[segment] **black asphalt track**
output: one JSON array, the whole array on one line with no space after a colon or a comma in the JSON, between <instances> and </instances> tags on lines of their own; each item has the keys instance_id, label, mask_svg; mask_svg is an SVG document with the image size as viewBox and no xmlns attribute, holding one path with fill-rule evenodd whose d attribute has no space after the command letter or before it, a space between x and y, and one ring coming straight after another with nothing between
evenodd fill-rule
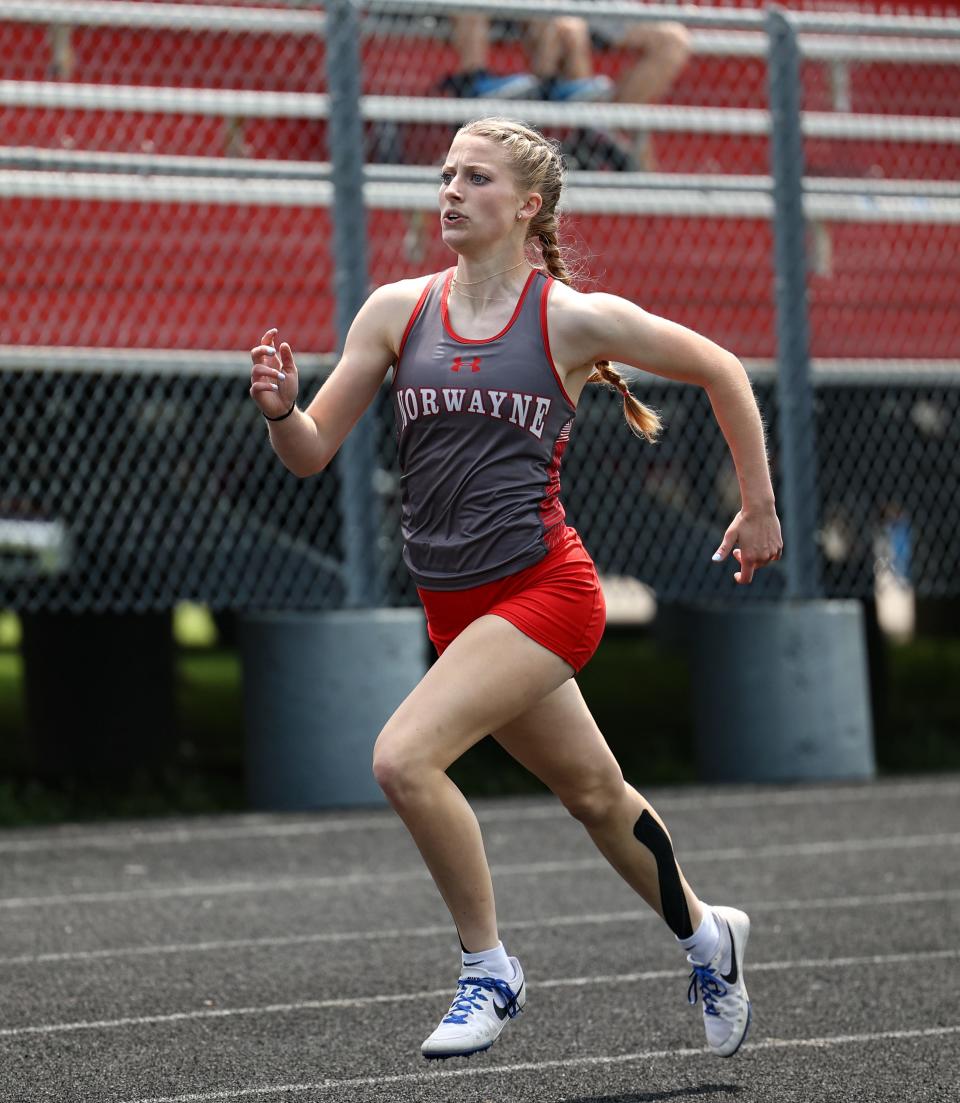
<instances>
[{"instance_id":1,"label":"black asphalt track","mask_svg":"<svg viewBox=\"0 0 960 1103\"><path fill-rule=\"evenodd\" d=\"M528 1007L485 1055L428 1065L418 1051L452 999L460 959L455 931L400 821L386 808L0 831L0 1103L213 1103L221 1100L266 1103L527 1103L866 1101L954 1103L960 1099L960 777L940 777L832 786L651 790L646 794L668 823L685 873L705 901L743 906L754 921L745 969L755 1013L749 1038L739 1055L724 1061L706 1052L699 1010L686 1005L687 969L669 931L601 859L580 825L550 799L476 801L497 891L502 938L528 974Z\"/></svg>"}]
</instances>

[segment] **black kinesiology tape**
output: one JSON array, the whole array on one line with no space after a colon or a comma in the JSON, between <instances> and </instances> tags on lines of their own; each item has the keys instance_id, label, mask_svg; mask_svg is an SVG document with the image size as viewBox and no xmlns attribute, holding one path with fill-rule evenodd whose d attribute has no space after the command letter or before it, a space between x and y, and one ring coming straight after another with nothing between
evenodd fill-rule
<instances>
[{"instance_id":1,"label":"black kinesiology tape","mask_svg":"<svg viewBox=\"0 0 960 1103\"><path fill-rule=\"evenodd\" d=\"M633 832L636 839L653 853L657 864L659 887L663 912L666 923L679 939L689 938L693 933L686 900L670 840L660 823L645 809L634 826Z\"/></svg>"}]
</instances>

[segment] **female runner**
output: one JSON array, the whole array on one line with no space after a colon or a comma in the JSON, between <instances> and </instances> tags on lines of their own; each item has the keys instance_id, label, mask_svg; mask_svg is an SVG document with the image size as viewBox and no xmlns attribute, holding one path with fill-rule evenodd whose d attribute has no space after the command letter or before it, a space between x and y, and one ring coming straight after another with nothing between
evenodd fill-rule
<instances>
[{"instance_id":1,"label":"female runner","mask_svg":"<svg viewBox=\"0 0 960 1103\"><path fill-rule=\"evenodd\" d=\"M750 920L740 909L704 904L680 872L666 828L649 803L627 782L589 712L574 677L593 654L604 630L605 606L595 568L559 502L559 467L584 385L602 379L621 391L631 429L653 441L660 421L629 392L610 360L705 388L735 464L743 502L712 559L736 558L735 582L749 585L756 569L781 557L782 545L760 415L745 371L736 357L708 339L609 293L580 293L572 287L558 243L557 205L564 175L559 146L533 129L505 119L485 117L458 130L442 170L439 197L441 235L458 260L450 270L375 289L353 320L339 364L305 411L297 408L298 375L291 347L271 328L252 351L251 396L268 422L271 445L287 468L302 478L325 469L394 366L393 395L403 487L404 559L415 581L439 658L383 727L374 749L373 774L415 841L458 930L462 950L460 976L452 1005L420 1048L426 1058L464 1057L489 1047L527 1002L524 972L499 939L491 878L476 816L445 770L488 733L555 793L618 873L662 917L693 965L688 999L701 1001L708 1045L719 1056L731 1056L743 1042L751 1016L742 967Z\"/></svg>"}]
</instances>

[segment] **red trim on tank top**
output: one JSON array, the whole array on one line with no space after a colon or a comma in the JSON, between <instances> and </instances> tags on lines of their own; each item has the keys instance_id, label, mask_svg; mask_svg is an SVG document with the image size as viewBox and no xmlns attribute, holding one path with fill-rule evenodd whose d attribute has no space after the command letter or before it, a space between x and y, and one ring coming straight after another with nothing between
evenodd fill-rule
<instances>
[{"instance_id":1,"label":"red trim on tank top","mask_svg":"<svg viewBox=\"0 0 960 1103\"><path fill-rule=\"evenodd\" d=\"M428 281L417 302L409 318L401 339L397 355L392 387L395 387L400 367L400 363L408 337L417 319L422 311L428 295L441 273L435 273Z\"/></svg>"},{"instance_id":2,"label":"red trim on tank top","mask_svg":"<svg viewBox=\"0 0 960 1103\"><path fill-rule=\"evenodd\" d=\"M443 325L448 335L460 343L475 344L485 344L503 337L515 322L520 313L524 301L531 283L540 270L533 268L520 294L513 314L502 330L494 336L477 339L473 339L462 337L455 332L449 319L448 306L448 299L451 283L455 268L450 268L446 276L441 296L441 316Z\"/></svg>"},{"instance_id":3,"label":"red trim on tank top","mask_svg":"<svg viewBox=\"0 0 960 1103\"><path fill-rule=\"evenodd\" d=\"M574 420L572 416L561 426L554 443L550 461L546 469L547 479L538 508L544 532L546 546L551 547L546 541L546 536L548 532L565 520L565 510L560 499L560 472L564 453L569 441Z\"/></svg>"},{"instance_id":4,"label":"red trim on tank top","mask_svg":"<svg viewBox=\"0 0 960 1103\"><path fill-rule=\"evenodd\" d=\"M575 405L567 392L552 355L549 339L547 313L548 294L555 281L552 276L547 278L541 292L540 305L540 326L546 357L552 370L561 393L571 406L575 408Z\"/></svg>"}]
</instances>

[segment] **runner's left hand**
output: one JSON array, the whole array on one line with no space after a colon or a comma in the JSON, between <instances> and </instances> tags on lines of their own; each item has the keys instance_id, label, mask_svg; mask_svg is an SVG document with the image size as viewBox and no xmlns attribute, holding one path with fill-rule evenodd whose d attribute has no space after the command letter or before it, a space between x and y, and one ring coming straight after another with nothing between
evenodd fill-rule
<instances>
[{"instance_id":1,"label":"runner's left hand","mask_svg":"<svg viewBox=\"0 0 960 1103\"><path fill-rule=\"evenodd\" d=\"M720 545L713 557L714 561L723 561L731 552L741 568L733 574L737 584L750 584L756 569L782 558L783 546L780 523L774 506L753 510L741 509L728 528Z\"/></svg>"}]
</instances>

